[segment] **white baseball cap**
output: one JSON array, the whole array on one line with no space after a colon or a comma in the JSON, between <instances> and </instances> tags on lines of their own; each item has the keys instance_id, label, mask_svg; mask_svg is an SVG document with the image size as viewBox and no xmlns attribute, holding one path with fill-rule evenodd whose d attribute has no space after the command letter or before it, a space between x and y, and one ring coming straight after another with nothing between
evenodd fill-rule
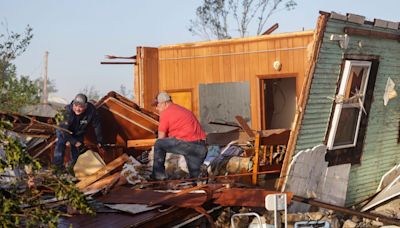
<instances>
[{"instance_id":1,"label":"white baseball cap","mask_svg":"<svg viewBox=\"0 0 400 228\"><path fill-rule=\"evenodd\" d=\"M169 93L164 92L160 92L157 96L153 103L153 106L155 106L159 103L165 102L167 101L171 101L171 97L167 94Z\"/></svg>"}]
</instances>

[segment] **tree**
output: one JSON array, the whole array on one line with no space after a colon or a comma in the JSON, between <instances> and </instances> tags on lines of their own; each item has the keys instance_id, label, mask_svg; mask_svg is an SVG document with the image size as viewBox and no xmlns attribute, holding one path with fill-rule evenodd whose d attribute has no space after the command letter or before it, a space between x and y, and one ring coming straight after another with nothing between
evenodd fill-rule
<instances>
[{"instance_id":1,"label":"tree","mask_svg":"<svg viewBox=\"0 0 400 228\"><path fill-rule=\"evenodd\" d=\"M257 30L256 34L259 35L263 32L267 21L273 13L286 9L287 10L291 10L298 4L293 0L203 0L203 4L196 9L196 19L190 21L189 31L193 34L208 39L216 38L217 39L228 39L232 37L230 27L233 21L237 27L233 30L237 32L241 38L249 35L249 28L256 22Z\"/></svg>"},{"instance_id":2,"label":"tree","mask_svg":"<svg viewBox=\"0 0 400 228\"><path fill-rule=\"evenodd\" d=\"M42 97L43 95L44 82L43 78L40 77L35 80L34 81L35 86L38 88L38 92L37 90L38 96ZM52 93L56 93L58 90L56 86L56 84L54 80L47 80L47 92L48 94Z\"/></svg>"},{"instance_id":3,"label":"tree","mask_svg":"<svg viewBox=\"0 0 400 228\"><path fill-rule=\"evenodd\" d=\"M0 80L4 80L10 75L15 74L15 66L10 62L13 60L24 52L29 45L33 37L33 33L32 32L33 30L28 24L25 30L24 34L16 33L8 30L7 22L2 22L1 25L5 28L5 32L0 34Z\"/></svg>"},{"instance_id":4,"label":"tree","mask_svg":"<svg viewBox=\"0 0 400 228\"><path fill-rule=\"evenodd\" d=\"M4 227L56 227L59 217L65 213L56 206L61 205L67 205L83 213L94 214L86 201L84 196L67 177L60 175L52 169L43 169L38 161L32 158L21 143L18 136L10 132L12 124L0 118L0 224ZM38 89L34 82L30 80L28 76L17 77L16 72L16 68L12 61L26 50L33 36L31 27L27 26L25 33L23 35L8 31L7 26L5 34L0 32L0 110L5 111L17 111L22 106L39 102ZM54 196L58 201L54 203L49 203L43 199Z\"/></svg>"},{"instance_id":5,"label":"tree","mask_svg":"<svg viewBox=\"0 0 400 228\"><path fill-rule=\"evenodd\" d=\"M96 90L94 86L90 86L86 85L83 89L80 90L80 93L82 93L86 95L89 101L90 100L96 100L96 101L100 99L100 95L98 90L97 89Z\"/></svg>"},{"instance_id":6,"label":"tree","mask_svg":"<svg viewBox=\"0 0 400 228\"><path fill-rule=\"evenodd\" d=\"M24 76L18 77L16 76L15 72L11 72L6 75L6 79L0 81L0 110L4 111L17 112L24 106L38 103L40 101L40 97L38 94L38 88L35 83L30 80L28 76Z\"/></svg>"},{"instance_id":7,"label":"tree","mask_svg":"<svg viewBox=\"0 0 400 228\"><path fill-rule=\"evenodd\" d=\"M39 102L38 87L26 76L17 77L16 72L16 67L12 62L16 57L20 55L25 51L33 37L32 28L28 25L22 35L8 30L6 23L1 23L5 29L5 33L0 33L0 106L0 110L7 111L17 111L24 105L34 104Z\"/></svg>"},{"instance_id":8,"label":"tree","mask_svg":"<svg viewBox=\"0 0 400 228\"><path fill-rule=\"evenodd\" d=\"M8 121L0 120L0 158L0 224L4 227L57 227L59 217L65 214L58 206L61 205L68 206L82 213L95 214L89 206L83 194L76 188L74 183L65 176L59 175L49 170L42 170L39 162L31 157L19 141L17 136L10 134L9 130L13 127ZM52 197L58 200L52 203L44 201ZM12 175L13 171L19 175Z\"/></svg>"},{"instance_id":9,"label":"tree","mask_svg":"<svg viewBox=\"0 0 400 228\"><path fill-rule=\"evenodd\" d=\"M133 91L131 90L129 90L125 87L127 86L121 85L120 86L119 93L123 96L129 98L129 99L133 99Z\"/></svg>"}]
</instances>

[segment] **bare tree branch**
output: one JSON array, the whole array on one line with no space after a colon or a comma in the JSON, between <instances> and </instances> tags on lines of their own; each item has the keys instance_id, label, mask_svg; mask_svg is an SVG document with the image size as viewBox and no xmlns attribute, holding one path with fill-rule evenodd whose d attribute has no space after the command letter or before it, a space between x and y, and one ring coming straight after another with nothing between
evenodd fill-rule
<instances>
[{"instance_id":1,"label":"bare tree branch","mask_svg":"<svg viewBox=\"0 0 400 228\"><path fill-rule=\"evenodd\" d=\"M257 26L257 35L262 33L267 22L271 15L284 9L289 10L293 9L297 5L295 0L203 0L203 4L196 9L196 17L194 20L190 20L189 30L193 35L202 37L208 39L216 38L217 39L225 39L233 37L229 31L236 31L241 38L249 34L249 28L253 27L251 23L256 23L254 27ZM232 24L236 24L236 28L232 30L229 29ZM283 7L279 8L283 3Z\"/></svg>"}]
</instances>

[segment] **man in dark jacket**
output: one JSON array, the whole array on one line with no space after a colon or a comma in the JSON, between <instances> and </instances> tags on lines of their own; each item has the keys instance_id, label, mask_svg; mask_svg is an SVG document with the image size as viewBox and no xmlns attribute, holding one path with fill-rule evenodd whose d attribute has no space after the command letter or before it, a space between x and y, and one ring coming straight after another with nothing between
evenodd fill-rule
<instances>
[{"instance_id":1,"label":"man in dark jacket","mask_svg":"<svg viewBox=\"0 0 400 228\"><path fill-rule=\"evenodd\" d=\"M56 146L54 154L54 158L53 162L56 167L62 169L63 167L65 151L66 145L70 144L72 160L70 165L71 169L76 162L80 151L83 147L83 139L89 125L91 124L95 131L97 142L100 148L102 144L102 133L99 116L96 109L94 105L87 101L86 95L82 94L77 94L73 101L65 107L65 112L64 119L60 122L59 126L72 132L72 135L64 131L56 130L57 140Z\"/></svg>"}]
</instances>

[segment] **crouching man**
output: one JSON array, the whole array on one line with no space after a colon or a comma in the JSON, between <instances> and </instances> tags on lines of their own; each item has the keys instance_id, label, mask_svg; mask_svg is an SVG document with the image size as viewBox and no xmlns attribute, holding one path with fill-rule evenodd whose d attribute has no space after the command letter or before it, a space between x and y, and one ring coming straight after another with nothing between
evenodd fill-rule
<instances>
[{"instance_id":1,"label":"crouching man","mask_svg":"<svg viewBox=\"0 0 400 228\"><path fill-rule=\"evenodd\" d=\"M64 169L64 160L66 145L70 143L71 153L72 159L69 168L72 168L76 162L78 158L79 154L83 147L83 139L89 125L92 125L95 131L97 142L99 147L103 146L102 145L102 134L99 116L96 109L94 105L88 102L86 95L82 94L77 94L73 101L65 107L64 119L59 123L60 127L64 128L72 132L72 134L69 134L63 131L57 130L56 131L57 140L55 149L53 162L55 166L59 169Z\"/></svg>"},{"instance_id":2,"label":"crouching man","mask_svg":"<svg viewBox=\"0 0 400 228\"><path fill-rule=\"evenodd\" d=\"M197 178L200 173L200 168L206 156L207 150L205 142L206 136L198 120L192 112L183 107L173 103L169 95L165 91L158 94L154 104L160 115L158 134L158 138L154 146L154 155L153 170L150 178L154 180L162 180L167 179L164 163L165 163L166 153L171 153L183 155L187 164L190 176L190 178Z\"/></svg>"}]
</instances>

